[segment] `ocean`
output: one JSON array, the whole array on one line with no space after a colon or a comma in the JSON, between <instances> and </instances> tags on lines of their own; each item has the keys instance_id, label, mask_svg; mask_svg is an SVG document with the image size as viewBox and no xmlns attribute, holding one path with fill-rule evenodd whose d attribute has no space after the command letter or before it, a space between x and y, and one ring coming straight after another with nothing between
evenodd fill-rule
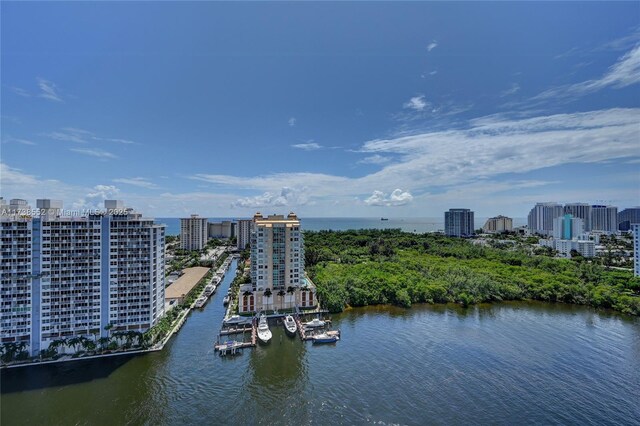
<instances>
[{"instance_id":1,"label":"ocean","mask_svg":"<svg viewBox=\"0 0 640 426\"><path fill-rule=\"evenodd\" d=\"M436 232L444 229L444 221L443 217L389 218L383 221L380 217L374 218L354 218L338 217L330 218L326 217L322 218L304 218L301 219L301 226L303 230L319 231L320 230L335 230L333 231L356 229L400 229L406 232L414 232L419 233L432 232ZM180 231L180 218L156 218L156 223L162 223L167 225L166 235L179 235ZM477 217L475 220L475 230L483 226L487 218ZM513 218L513 226L521 226L526 224L526 218ZM223 220L235 220L238 218L209 218L209 222L219 222Z\"/></svg>"}]
</instances>

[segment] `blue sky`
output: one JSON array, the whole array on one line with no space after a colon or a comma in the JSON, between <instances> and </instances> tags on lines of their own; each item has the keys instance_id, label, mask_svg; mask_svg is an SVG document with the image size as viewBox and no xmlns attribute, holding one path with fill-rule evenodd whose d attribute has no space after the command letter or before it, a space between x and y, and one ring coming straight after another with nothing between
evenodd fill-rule
<instances>
[{"instance_id":1,"label":"blue sky","mask_svg":"<svg viewBox=\"0 0 640 426\"><path fill-rule=\"evenodd\" d=\"M500 3L347 3L63 2L57 3L3 2L1 22L1 195L6 198L60 198L68 208L97 206L105 198L118 198L146 214L162 217L198 213L208 216L249 216L257 210L270 213L294 210L302 216L439 216L449 207L468 207L480 217L501 214L523 217L536 201L607 202L623 207L640 205L640 2Z\"/></svg>"}]
</instances>

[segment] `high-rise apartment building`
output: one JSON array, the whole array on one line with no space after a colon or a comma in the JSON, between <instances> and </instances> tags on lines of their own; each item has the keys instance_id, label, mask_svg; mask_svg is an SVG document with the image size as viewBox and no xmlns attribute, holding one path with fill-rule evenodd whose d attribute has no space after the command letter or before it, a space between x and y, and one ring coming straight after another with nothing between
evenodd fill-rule
<instances>
[{"instance_id":1,"label":"high-rise apartment building","mask_svg":"<svg viewBox=\"0 0 640 426\"><path fill-rule=\"evenodd\" d=\"M615 233L618 229L618 214L617 207L613 206L597 205L593 205L591 211L591 226L590 230L597 231L603 231L609 233Z\"/></svg>"},{"instance_id":2,"label":"high-rise apartment building","mask_svg":"<svg viewBox=\"0 0 640 426\"><path fill-rule=\"evenodd\" d=\"M180 245L181 249L186 250L201 250L205 247L208 240L208 221L207 219L194 214L189 218L181 218Z\"/></svg>"},{"instance_id":3,"label":"high-rise apartment building","mask_svg":"<svg viewBox=\"0 0 640 426\"><path fill-rule=\"evenodd\" d=\"M248 219L246 220L237 220L237 250L244 250L248 244L250 244L251 235L253 224L253 219Z\"/></svg>"},{"instance_id":4,"label":"high-rise apartment building","mask_svg":"<svg viewBox=\"0 0 640 426\"><path fill-rule=\"evenodd\" d=\"M627 231L631 230L631 225L635 223L640 223L640 207L636 207L630 208L625 209L618 213L618 229L621 231Z\"/></svg>"},{"instance_id":5,"label":"high-rise apartment building","mask_svg":"<svg viewBox=\"0 0 640 426\"><path fill-rule=\"evenodd\" d=\"M500 215L488 219L482 229L486 233L498 233L509 232L513 230L513 219L505 216Z\"/></svg>"},{"instance_id":6,"label":"high-rise apartment building","mask_svg":"<svg viewBox=\"0 0 640 426\"><path fill-rule=\"evenodd\" d=\"M633 255L634 257L634 276L640 276L640 223L635 223L631 225L631 229L633 233L633 239L634 245L633 243L634 251Z\"/></svg>"},{"instance_id":7,"label":"high-rise apartment building","mask_svg":"<svg viewBox=\"0 0 640 426\"><path fill-rule=\"evenodd\" d=\"M296 305L303 309L318 305L315 293L315 287L306 275L304 269L304 243L299 220L295 214L291 213L287 216L279 215L273 215L265 217L258 213L253 218L253 228L251 232L251 283L241 287L241 298L239 306L240 312L252 312L264 310L276 310L293 309Z\"/></svg>"},{"instance_id":8,"label":"high-rise apartment building","mask_svg":"<svg viewBox=\"0 0 640 426\"><path fill-rule=\"evenodd\" d=\"M544 203L538 203L533 207L528 216L528 224L529 232L544 235L551 235L553 231L553 220L558 217L562 216L564 213L562 205L552 202L546 202Z\"/></svg>"},{"instance_id":9,"label":"high-rise apartment building","mask_svg":"<svg viewBox=\"0 0 640 426\"><path fill-rule=\"evenodd\" d=\"M580 218L574 217L570 214L565 214L565 215L555 218L553 228L553 238L558 239L571 240L584 234L584 221Z\"/></svg>"},{"instance_id":10,"label":"high-rise apartment building","mask_svg":"<svg viewBox=\"0 0 640 426\"><path fill-rule=\"evenodd\" d=\"M42 216L24 217L17 215L0 217L0 248L2 263L0 270L0 294L2 305L0 316L2 342L24 342L32 356L47 348L53 340L83 336L88 338L107 337L110 331L125 330L144 331L156 324L164 312L164 249L165 227L129 209L118 214L98 214L86 216L62 217L57 214L63 203L50 200L38 200L38 205L45 209Z\"/></svg>"},{"instance_id":11,"label":"high-rise apartment building","mask_svg":"<svg viewBox=\"0 0 640 426\"><path fill-rule=\"evenodd\" d=\"M584 227L584 231L587 232L591 230L591 212L592 206L587 203L570 203L564 205L564 214L569 214L576 218L579 218L583 220Z\"/></svg>"},{"instance_id":12,"label":"high-rise apartment building","mask_svg":"<svg viewBox=\"0 0 640 426\"><path fill-rule=\"evenodd\" d=\"M235 237L235 223L231 221L223 221L219 222L208 222L208 238L220 238L227 239Z\"/></svg>"},{"instance_id":13,"label":"high-rise apartment building","mask_svg":"<svg viewBox=\"0 0 640 426\"><path fill-rule=\"evenodd\" d=\"M470 236L474 234L474 212L469 209L456 208L458 209L451 209L445 213L445 234L448 236L462 237L466 236Z\"/></svg>"}]
</instances>

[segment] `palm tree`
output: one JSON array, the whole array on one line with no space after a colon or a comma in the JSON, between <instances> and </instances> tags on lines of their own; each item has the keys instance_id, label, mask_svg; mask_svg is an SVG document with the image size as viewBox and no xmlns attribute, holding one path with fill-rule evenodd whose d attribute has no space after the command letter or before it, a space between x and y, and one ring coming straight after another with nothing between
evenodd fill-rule
<instances>
[{"instance_id":1,"label":"palm tree","mask_svg":"<svg viewBox=\"0 0 640 426\"><path fill-rule=\"evenodd\" d=\"M283 300L286 293L284 290L281 290L277 293L279 297L280 295L281 304L281 308L284 309L284 300Z\"/></svg>"},{"instance_id":2,"label":"palm tree","mask_svg":"<svg viewBox=\"0 0 640 426\"><path fill-rule=\"evenodd\" d=\"M98 342L100 346L100 351L103 352L105 351L110 342L110 338L106 337L102 337L98 339Z\"/></svg>"},{"instance_id":3,"label":"palm tree","mask_svg":"<svg viewBox=\"0 0 640 426\"><path fill-rule=\"evenodd\" d=\"M295 288L293 286L289 286L287 289L287 294L288 292L291 296L295 291ZM288 307L291 308L291 306Z\"/></svg>"},{"instance_id":4,"label":"palm tree","mask_svg":"<svg viewBox=\"0 0 640 426\"><path fill-rule=\"evenodd\" d=\"M115 326L111 323L107 324L104 328L104 330L108 332L108 337L112 337L111 336L110 330Z\"/></svg>"},{"instance_id":5,"label":"palm tree","mask_svg":"<svg viewBox=\"0 0 640 426\"><path fill-rule=\"evenodd\" d=\"M75 337L68 340L68 344L73 347L73 351L76 352L77 352L77 345L81 343L82 341L83 340L79 337Z\"/></svg>"},{"instance_id":6,"label":"palm tree","mask_svg":"<svg viewBox=\"0 0 640 426\"><path fill-rule=\"evenodd\" d=\"M267 298L267 310L270 303L269 303L270 301L269 300L272 295L272 292L270 288L267 288L264 293L264 297L265 295Z\"/></svg>"},{"instance_id":7,"label":"palm tree","mask_svg":"<svg viewBox=\"0 0 640 426\"><path fill-rule=\"evenodd\" d=\"M51 349L55 350L56 354L58 353L58 348L61 346L66 346L67 344L67 340L64 338L60 338L51 342L49 346L49 349Z\"/></svg>"}]
</instances>

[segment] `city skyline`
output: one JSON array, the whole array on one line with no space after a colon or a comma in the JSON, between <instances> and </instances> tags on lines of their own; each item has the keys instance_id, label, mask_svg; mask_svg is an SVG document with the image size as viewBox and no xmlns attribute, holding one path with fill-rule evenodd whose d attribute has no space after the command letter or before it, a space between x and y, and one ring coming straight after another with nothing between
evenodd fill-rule
<instances>
[{"instance_id":1,"label":"city skyline","mask_svg":"<svg viewBox=\"0 0 640 426\"><path fill-rule=\"evenodd\" d=\"M36 198L62 199L68 208L96 208L105 199L125 199L128 205L155 217L186 217L194 212L206 217L251 217L254 213L293 210L301 217L438 217L451 207L470 207L479 218L503 214L523 218L536 202L611 204L622 209L640 204L638 125L640 117L640 32L637 3L523 4L252 4L188 4L71 3L37 4L5 3L2 16L2 197L25 198L34 206ZM146 23L136 17L148 15Z\"/></svg>"}]
</instances>

